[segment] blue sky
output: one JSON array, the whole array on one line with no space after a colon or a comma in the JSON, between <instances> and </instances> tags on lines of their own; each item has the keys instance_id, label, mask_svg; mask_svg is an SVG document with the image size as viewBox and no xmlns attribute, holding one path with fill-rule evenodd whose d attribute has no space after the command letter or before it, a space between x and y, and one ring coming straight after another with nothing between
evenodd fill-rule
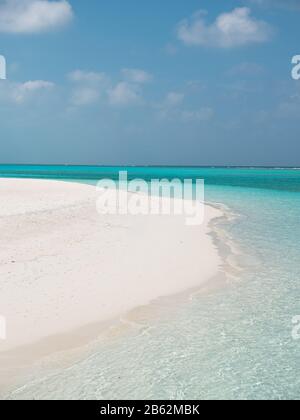
<instances>
[{"instance_id":1,"label":"blue sky","mask_svg":"<svg viewBox=\"0 0 300 420\"><path fill-rule=\"evenodd\" d=\"M130 164L207 165L279 165L300 166L300 81L291 79L292 57L300 52L300 0L186 0L143 1L139 0L56 0L0 0L0 52L7 60L7 80L0 80L0 163Z\"/></svg>"}]
</instances>

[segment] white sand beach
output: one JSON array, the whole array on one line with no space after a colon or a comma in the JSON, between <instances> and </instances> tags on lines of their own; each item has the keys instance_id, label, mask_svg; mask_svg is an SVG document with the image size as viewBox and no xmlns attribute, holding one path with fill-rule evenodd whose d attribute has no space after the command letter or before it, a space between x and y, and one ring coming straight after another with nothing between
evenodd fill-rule
<instances>
[{"instance_id":1,"label":"white sand beach","mask_svg":"<svg viewBox=\"0 0 300 420\"><path fill-rule=\"evenodd\" d=\"M60 181L40 180L0 179L0 230L0 315L6 319L7 340L0 340L0 370L5 362L10 351L26 346L33 346L47 337L60 336L87 325L116 318L139 306L148 304L159 297L176 294L201 285L217 274L222 262L211 237L209 224L213 218L221 216L221 212L210 206L205 206L205 222L200 226L186 226L183 216L126 216L100 215L95 208L98 194L94 186Z\"/></svg>"}]
</instances>

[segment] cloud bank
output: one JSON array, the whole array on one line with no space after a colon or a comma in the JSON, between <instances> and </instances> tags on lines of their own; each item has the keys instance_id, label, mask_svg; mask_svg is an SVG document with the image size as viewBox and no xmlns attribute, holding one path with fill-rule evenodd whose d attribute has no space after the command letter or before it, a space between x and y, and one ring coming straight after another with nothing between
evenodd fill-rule
<instances>
[{"instance_id":1,"label":"cloud bank","mask_svg":"<svg viewBox=\"0 0 300 420\"><path fill-rule=\"evenodd\" d=\"M5 0L0 3L0 32L4 33L21 34L38 33L56 29L65 25L70 22L73 17L73 11L70 3L66 0L58 0L54 1L44 0Z\"/></svg>"},{"instance_id":2,"label":"cloud bank","mask_svg":"<svg viewBox=\"0 0 300 420\"><path fill-rule=\"evenodd\" d=\"M120 82L114 87L108 91L109 103L113 106L120 106L133 105L140 104L142 100L137 86L126 82Z\"/></svg>"},{"instance_id":3,"label":"cloud bank","mask_svg":"<svg viewBox=\"0 0 300 420\"><path fill-rule=\"evenodd\" d=\"M178 39L188 46L203 46L223 48L230 48L243 46L248 44L265 42L269 40L273 32L272 27L264 21L256 19L251 15L251 10L246 7L237 8L230 12L220 14L213 23L209 24L205 21L206 12L198 12L190 19L186 19L179 23L177 30Z\"/></svg>"},{"instance_id":4,"label":"cloud bank","mask_svg":"<svg viewBox=\"0 0 300 420\"><path fill-rule=\"evenodd\" d=\"M110 105L116 107L134 106L143 104L142 86L153 79L152 75L144 70L132 68L125 68L121 70L121 78L114 82L110 76L104 73L98 72L91 72L80 70L75 70L68 75L68 79L72 82L73 88L71 98L71 104L77 107L82 106L91 105L97 102L102 98Z\"/></svg>"},{"instance_id":5,"label":"cloud bank","mask_svg":"<svg viewBox=\"0 0 300 420\"><path fill-rule=\"evenodd\" d=\"M126 68L122 70L123 77L129 82L131 82L141 84L146 83L152 80L152 75L149 73L143 70L139 69L130 69Z\"/></svg>"},{"instance_id":6,"label":"cloud bank","mask_svg":"<svg viewBox=\"0 0 300 420\"><path fill-rule=\"evenodd\" d=\"M0 84L0 102L16 104L17 105L22 105L28 101L32 99L37 99L41 98L43 94L52 90L55 86L55 84L49 81L39 80L34 80L22 83L12 82L6 81L5 84Z\"/></svg>"}]
</instances>

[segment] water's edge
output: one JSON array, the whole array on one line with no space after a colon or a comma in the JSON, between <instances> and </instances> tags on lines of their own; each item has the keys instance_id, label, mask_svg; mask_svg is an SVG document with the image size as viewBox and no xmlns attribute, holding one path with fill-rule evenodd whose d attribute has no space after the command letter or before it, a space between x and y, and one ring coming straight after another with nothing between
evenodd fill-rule
<instances>
[{"instance_id":1,"label":"water's edge","mask_svg":"<svg viewBox=\"0 0 300 420\"><path fill-rule=\"evenodd\" d=\"M9 376L12 381L8 387L2 387L0 394L0 399L12 399L29 386L57 374L60 370L71 368L97 350L99 343L117 336L125 336L130 329L139 330L143 335L147 324L147 316L151 316L153 311L157 314L160 310L164 310L169 306L176 306L176 302L185 300L187 304L200 294L212 293L216 290L229 285L231 281L236 281L243 268L239 263L240 249L226 235L225 225L234 222L238 216L232 212L228 207L219 203L210 202L205 204L221 211L223 215L210 221L210 235L223 262L222 270L215 276L196 288L190 289L175 295L161 297L145 306L135 308L127 313L109 321L92 324L59 336L48 337L41 342L9 352L10 356L23 354L34 355L27 365L22 367L18 366L15 373L9 371ZM59 341L60 349L56 349ZM80 346L77 345L80 340ZM20 367L22 372L20 376Z\"/></svg>"}]
</instances>

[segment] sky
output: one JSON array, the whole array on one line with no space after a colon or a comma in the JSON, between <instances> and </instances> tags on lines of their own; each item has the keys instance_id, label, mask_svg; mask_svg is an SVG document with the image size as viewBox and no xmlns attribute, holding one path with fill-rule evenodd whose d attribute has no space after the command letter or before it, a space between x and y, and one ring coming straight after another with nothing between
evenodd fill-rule
<instances>
[{"instance_id":1,"label":"sky","mask_svg":"<svg viewBox=\"0 0 300 420\"><path fill-rule=\"evenodd\" d=\"M0 53L6 60L6 80L0 80L0 163L124 165L243 165L300 166L300 80L292 79L292 57L300 54L300 0L153 0L149 1L133 0L0 0Z\"/></svg>"}]
</instances>

